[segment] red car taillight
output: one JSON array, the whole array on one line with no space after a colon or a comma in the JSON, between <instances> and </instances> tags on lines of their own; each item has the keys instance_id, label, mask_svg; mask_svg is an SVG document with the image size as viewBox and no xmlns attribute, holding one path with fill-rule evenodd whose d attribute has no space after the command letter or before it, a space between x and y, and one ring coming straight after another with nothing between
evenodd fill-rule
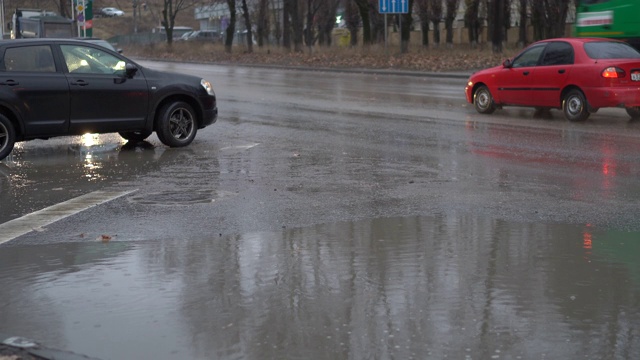
<instances>
[{"instance_id":1,"label":"red car taillight","mask_svg":"<svg viewBox=\"0 0 640 360\"><path fill-rule=\"evenodd\" d=\"M625 71L617 67L609 67L605 69L604 69L602 73L602 77L607 78L622 78L626 75Z\"/></svg>"}]
</instances>

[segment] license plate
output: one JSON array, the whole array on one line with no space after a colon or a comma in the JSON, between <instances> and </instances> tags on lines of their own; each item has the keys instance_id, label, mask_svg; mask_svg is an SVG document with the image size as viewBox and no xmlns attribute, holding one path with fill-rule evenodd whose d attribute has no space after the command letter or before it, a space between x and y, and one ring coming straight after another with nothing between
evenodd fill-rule
<instances>
[{"instance_id":1,"label":"license plate","mask_svg":"<svg viewBox=\"0 0 640 360\"><path fill-rule=\"evenodd\" d=\"M632 72L631 75L631 80L634 81L640 81L640 71L635 71L637 72Z\"/></svg>"}]
</instances>

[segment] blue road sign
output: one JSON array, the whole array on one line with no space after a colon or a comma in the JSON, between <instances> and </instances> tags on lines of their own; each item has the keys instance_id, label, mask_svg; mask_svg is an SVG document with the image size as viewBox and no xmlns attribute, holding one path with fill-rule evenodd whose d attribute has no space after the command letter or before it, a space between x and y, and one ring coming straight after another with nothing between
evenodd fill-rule
<instances>
[{"instance_id":1,"label":"blue road sign","mask_svg":"<svg viewBox=\"0 0 640 360\"><path fill-rule=\"evenodd\" d=\"M408 13L409 0L379 0L379 13L383 14L392 13Z\"/></svg>"}]
</instances>

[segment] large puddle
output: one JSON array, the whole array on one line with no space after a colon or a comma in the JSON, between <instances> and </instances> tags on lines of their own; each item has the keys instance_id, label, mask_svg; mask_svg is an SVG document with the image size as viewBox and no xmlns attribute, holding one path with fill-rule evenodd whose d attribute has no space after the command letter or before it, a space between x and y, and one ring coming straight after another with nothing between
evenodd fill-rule
<instances>
[{"instance_id":1,"label":"large puddle","mask_svg":"<svg viewBox=\"0 0 640 360\"><path fill-rule=\"evenodd\" d=\"M50 346L105 359L348 359L570 359L637 358L640 353L640 234L561 225L511 223L487 218L450 214L441 216L379 219L225 237L216 234L200 241L130 242L87 238L87 242L40 246L4 245L0 250L0 333L29 337Z\"/></svg>"}]
</instances>

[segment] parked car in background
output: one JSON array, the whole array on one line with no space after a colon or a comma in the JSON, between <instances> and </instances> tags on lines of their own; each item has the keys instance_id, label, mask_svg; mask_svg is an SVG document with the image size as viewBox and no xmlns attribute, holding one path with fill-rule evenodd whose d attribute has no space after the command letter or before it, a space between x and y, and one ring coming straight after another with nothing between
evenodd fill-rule
<instances>
[{"instance_id":1,"label":"parked car in background","mask_svg":"<svg viewBox=\"0 0 640 360\"><path fill-rule=\"evenodd\" d=\"M609 107L623 107L634 120L640 117L640 52L622 41L598 38L559 38L540 41L530 45L512 59L506 60L502 65L474 73L469 79L465 91L467 101L473 104L478 112L488 114L503 106L511 105L533 107L540 109L560 108L569 121L583 121L600 108Z\"/></svg>"},{"instance_id":2,"label":"parked car in background","mask_svg":"<svg viewBox=\"0 0 640 360\"><path fill-rule=\"evenodd\" d=\"M194 31L189 31L183 34L178 38L175 40L182 41L186 41L193 32Z\"/></svg>"},{"instance_id":3,"label":"parked car in background","mask_svg":"<svg viewBox=\"0 0 640 360\"><path fill-rule=\"evenodd\" d=\"M29 140L90 133L119 133L124 139L134 142L142 141L154 132L162 143L170 147L181 147L189 145L195 137L198 130L216 122L218 113L216 97L210 81L194 76L158 71L144 67L121 55L91 42L74 39L26 39L0 41L0 85L0 99L2 106L0 113L0 161L11 153L16 142Z\"/></svg>"},{"instance_id":4,"label":"parked car in background","mask_svg":"<svg viewBox=\"0 0 640 360\"><path fill-rule=\"evenodd\" d=\"M125 15L124 11L121 10L113 7L105 7L107 8L102 8L100 12L102 16L110 17L119 16L123 16Z\"/></svg>"},{"instance_id":5,"label":"parked car in background","mask_svg":"<svg viewBox=\"0 0 640 360\"><path fill-rule=\"evenodd\" d=\"M217 42L219 42L222 40L221 36L219 32L215 30L197 30L189 33L189 35L182 40L191 41Z\"/></svg>"}]
</instances>

